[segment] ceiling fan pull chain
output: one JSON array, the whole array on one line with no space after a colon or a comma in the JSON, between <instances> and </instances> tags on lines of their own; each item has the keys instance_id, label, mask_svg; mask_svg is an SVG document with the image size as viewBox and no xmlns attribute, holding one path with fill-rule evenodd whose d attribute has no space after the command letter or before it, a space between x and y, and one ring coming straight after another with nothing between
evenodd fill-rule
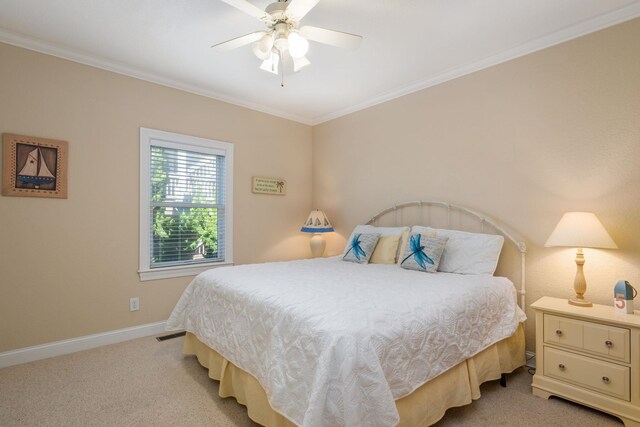
<instances>
[{"instance_id":1,"label":"ceiling fan pull chain","mask_svg":"<svg viewBox=\"0 0 640 427\"><path fill-rule=\"evenodd\" d=\"M284 88L284 64L282 64L280 68L281 78L281 87Z\"/></svg>"}]
</instances>

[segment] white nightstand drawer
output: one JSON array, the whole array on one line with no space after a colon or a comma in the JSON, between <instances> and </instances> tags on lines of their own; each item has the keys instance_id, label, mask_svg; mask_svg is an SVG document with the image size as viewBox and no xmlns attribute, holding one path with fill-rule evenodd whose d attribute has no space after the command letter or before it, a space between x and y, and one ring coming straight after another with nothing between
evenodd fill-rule
<instances>
[{"instance_id":1,"label":"white nightstand drawer","mask_svg":"<svg viewBox=\"0 0 640 427\"><path fill-rule=\"evenodd\" d=\"M583 332L584 322L577 320L545 314L544 317L544 341L550 343L579 349L583 349Z\"/></svg>"},{"instance_id":2,"label":"white nightstand drawer","mask_svg":"<svg viewBox=\"0 0 640 427\"><path fill-rule=\"evenodd\" d=\"M552 315L544 314L544 341L551 344L585 351L605 357L630 363L630 333L628 329L621 328Z\"/></svg>"},{"instance_id":3,"label":"white nightstand drawer","mask_svg":"<svg viewBox=\"0 0 640 427\"><path fill-rule=\"evenodd\" d=\"M626 362L630 362L630 347L629 342L630 333L628 329L618 328L605 325L601 325L585 322L584 329L584 349L591 352L612 358L621 360Z\"/></svg>"},{"instance_id":4,"label":"white nightstand drawer","mask_svg":"<svg viewBox=\"0 0 640 427\"><path fill-rule=\"evenodd\" d=\"M544 375L573 383L586 388L621 399L630 401L630 368L586 357L556 349L544 347Z\"/></svg>"}]
</instances>

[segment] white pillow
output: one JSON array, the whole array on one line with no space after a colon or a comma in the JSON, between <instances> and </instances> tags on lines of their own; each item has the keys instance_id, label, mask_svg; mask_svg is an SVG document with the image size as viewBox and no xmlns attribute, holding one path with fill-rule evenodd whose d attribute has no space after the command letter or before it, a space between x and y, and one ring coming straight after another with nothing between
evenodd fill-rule
<instances>
[{"instance_id":1,"label":"white pillow","mask_svg":"<svg viewBox=\"0 0 640 427\"><path fill-rule=\"evenodd\" d=\"M501 250L504 242L504 237L501 235L495 235L476 233L419 226L412 226L412 232L424 233L430 231L436 231L436 236L449 238L446 245L437 271L452 273L467 274L486 274L493 275L496 269Z\"/></svg>"}]
</instances>

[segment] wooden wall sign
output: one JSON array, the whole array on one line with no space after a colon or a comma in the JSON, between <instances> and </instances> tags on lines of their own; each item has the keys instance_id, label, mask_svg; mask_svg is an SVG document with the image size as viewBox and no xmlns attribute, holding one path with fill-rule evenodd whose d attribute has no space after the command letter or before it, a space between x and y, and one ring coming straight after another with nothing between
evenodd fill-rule
<instances>
[{"instance_id":1,"label":"wooden wall sign","mask_svg":"<svg viewBox=\"0 0 640 427\"><path fill-rule=\"evenodd\" d=\"M3 141L3 169L2 194L6 196L15 196L61 198L67 198L67 176L68 142L64 141L4 133L2 137Z\"/></svg>"},{"instance_id":2,"label":"wooden wall sign","mask_svg":"<svg viewBox=\"0 0 640 427\"><path fill-rule=\"evenodd\" d=\"M252 192L259 194L282 195L286 195L286 180L278 178L256 177L252 177Z\"/></svg>"}]
</instances>

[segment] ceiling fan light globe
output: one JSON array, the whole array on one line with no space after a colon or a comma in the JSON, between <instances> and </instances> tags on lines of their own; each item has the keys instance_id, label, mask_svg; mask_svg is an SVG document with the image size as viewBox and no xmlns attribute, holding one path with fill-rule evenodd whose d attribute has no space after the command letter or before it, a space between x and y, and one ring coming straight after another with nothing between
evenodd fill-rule
<instances>
[{"instance_id":1,"label":"ceiling fan light globe","mask_svg":"<svg viewBox=\"0 0 640 427\"><path fill-rule=\"evenodd\" d=\"M311 64L311 63L305 56L298 58L292 56L293 62L293 66L294 72L297 72L303 68Z\"/></svg>"},{"instance_id":2,"label":"ceiling fan light globe","mask_svg":"<svg viewBox=\"0 0 640 427\"><path fill-rule=\"evenodd\" d=\"M273 42L273 37L271 33L266 33L259 41L260 47L262 50L271 51L274 41Z\"/></svg>"},{"instance_id":3,"label":"ceiling fan light globe","mask_svg":"<svg viewBox=\"0 0 640 427\"><path fill-rule=\"evenodd\" d=\"M277 50L281 52L288 49L289 47L289 42L287 38L285 37L278 37L274 42L274 46Z\"/></svg>"},{"instance_id":4,"label":"ceiling fan light globe","mask_svg":"<svg viewBox=\"0 0 640 427\"><path fill-rule=\"evenodd\" d=\"M267 60L271 54L271 52L273 45L273 38L270 34L266 34L257 41L252 44L252 50L255 56L262 60Z\"/></svg>"},{"instance_id":5,"label":"ceiling fan light globe","mask_svg":"<svg viewBox=\"0 0 640 427\"><path fill-rule=\"evenodd\" d=\"M275 53L271 53L267 59L263 61L259 68L262 70L278 75L279 55Z\"/></svg>"},{"instance_id":6,"label":"ceiling fan light globe","mask_svg":"<svg viewBox=\"0 0 640 427\"><path fill-rule=\"evenodd\" d=\"M294 58L303 58L308 51L309 45L308 41L296 32L291 32L288 37L288 46L290 54Z\"/></svg>"},{"instance_id":7,"label":"ceiling fan light globe","mask_svg":"<svg viewBox=\"0 0 640 427\"><path fill-rule=\"evenodd\" d=\"M271 51L270 50L266 50L266 51L262 49L259 42L256 42L252 44L252 51L256 57L262 60L266 60L270 57L271 53Z\"/></svg>"}]
</instances>

